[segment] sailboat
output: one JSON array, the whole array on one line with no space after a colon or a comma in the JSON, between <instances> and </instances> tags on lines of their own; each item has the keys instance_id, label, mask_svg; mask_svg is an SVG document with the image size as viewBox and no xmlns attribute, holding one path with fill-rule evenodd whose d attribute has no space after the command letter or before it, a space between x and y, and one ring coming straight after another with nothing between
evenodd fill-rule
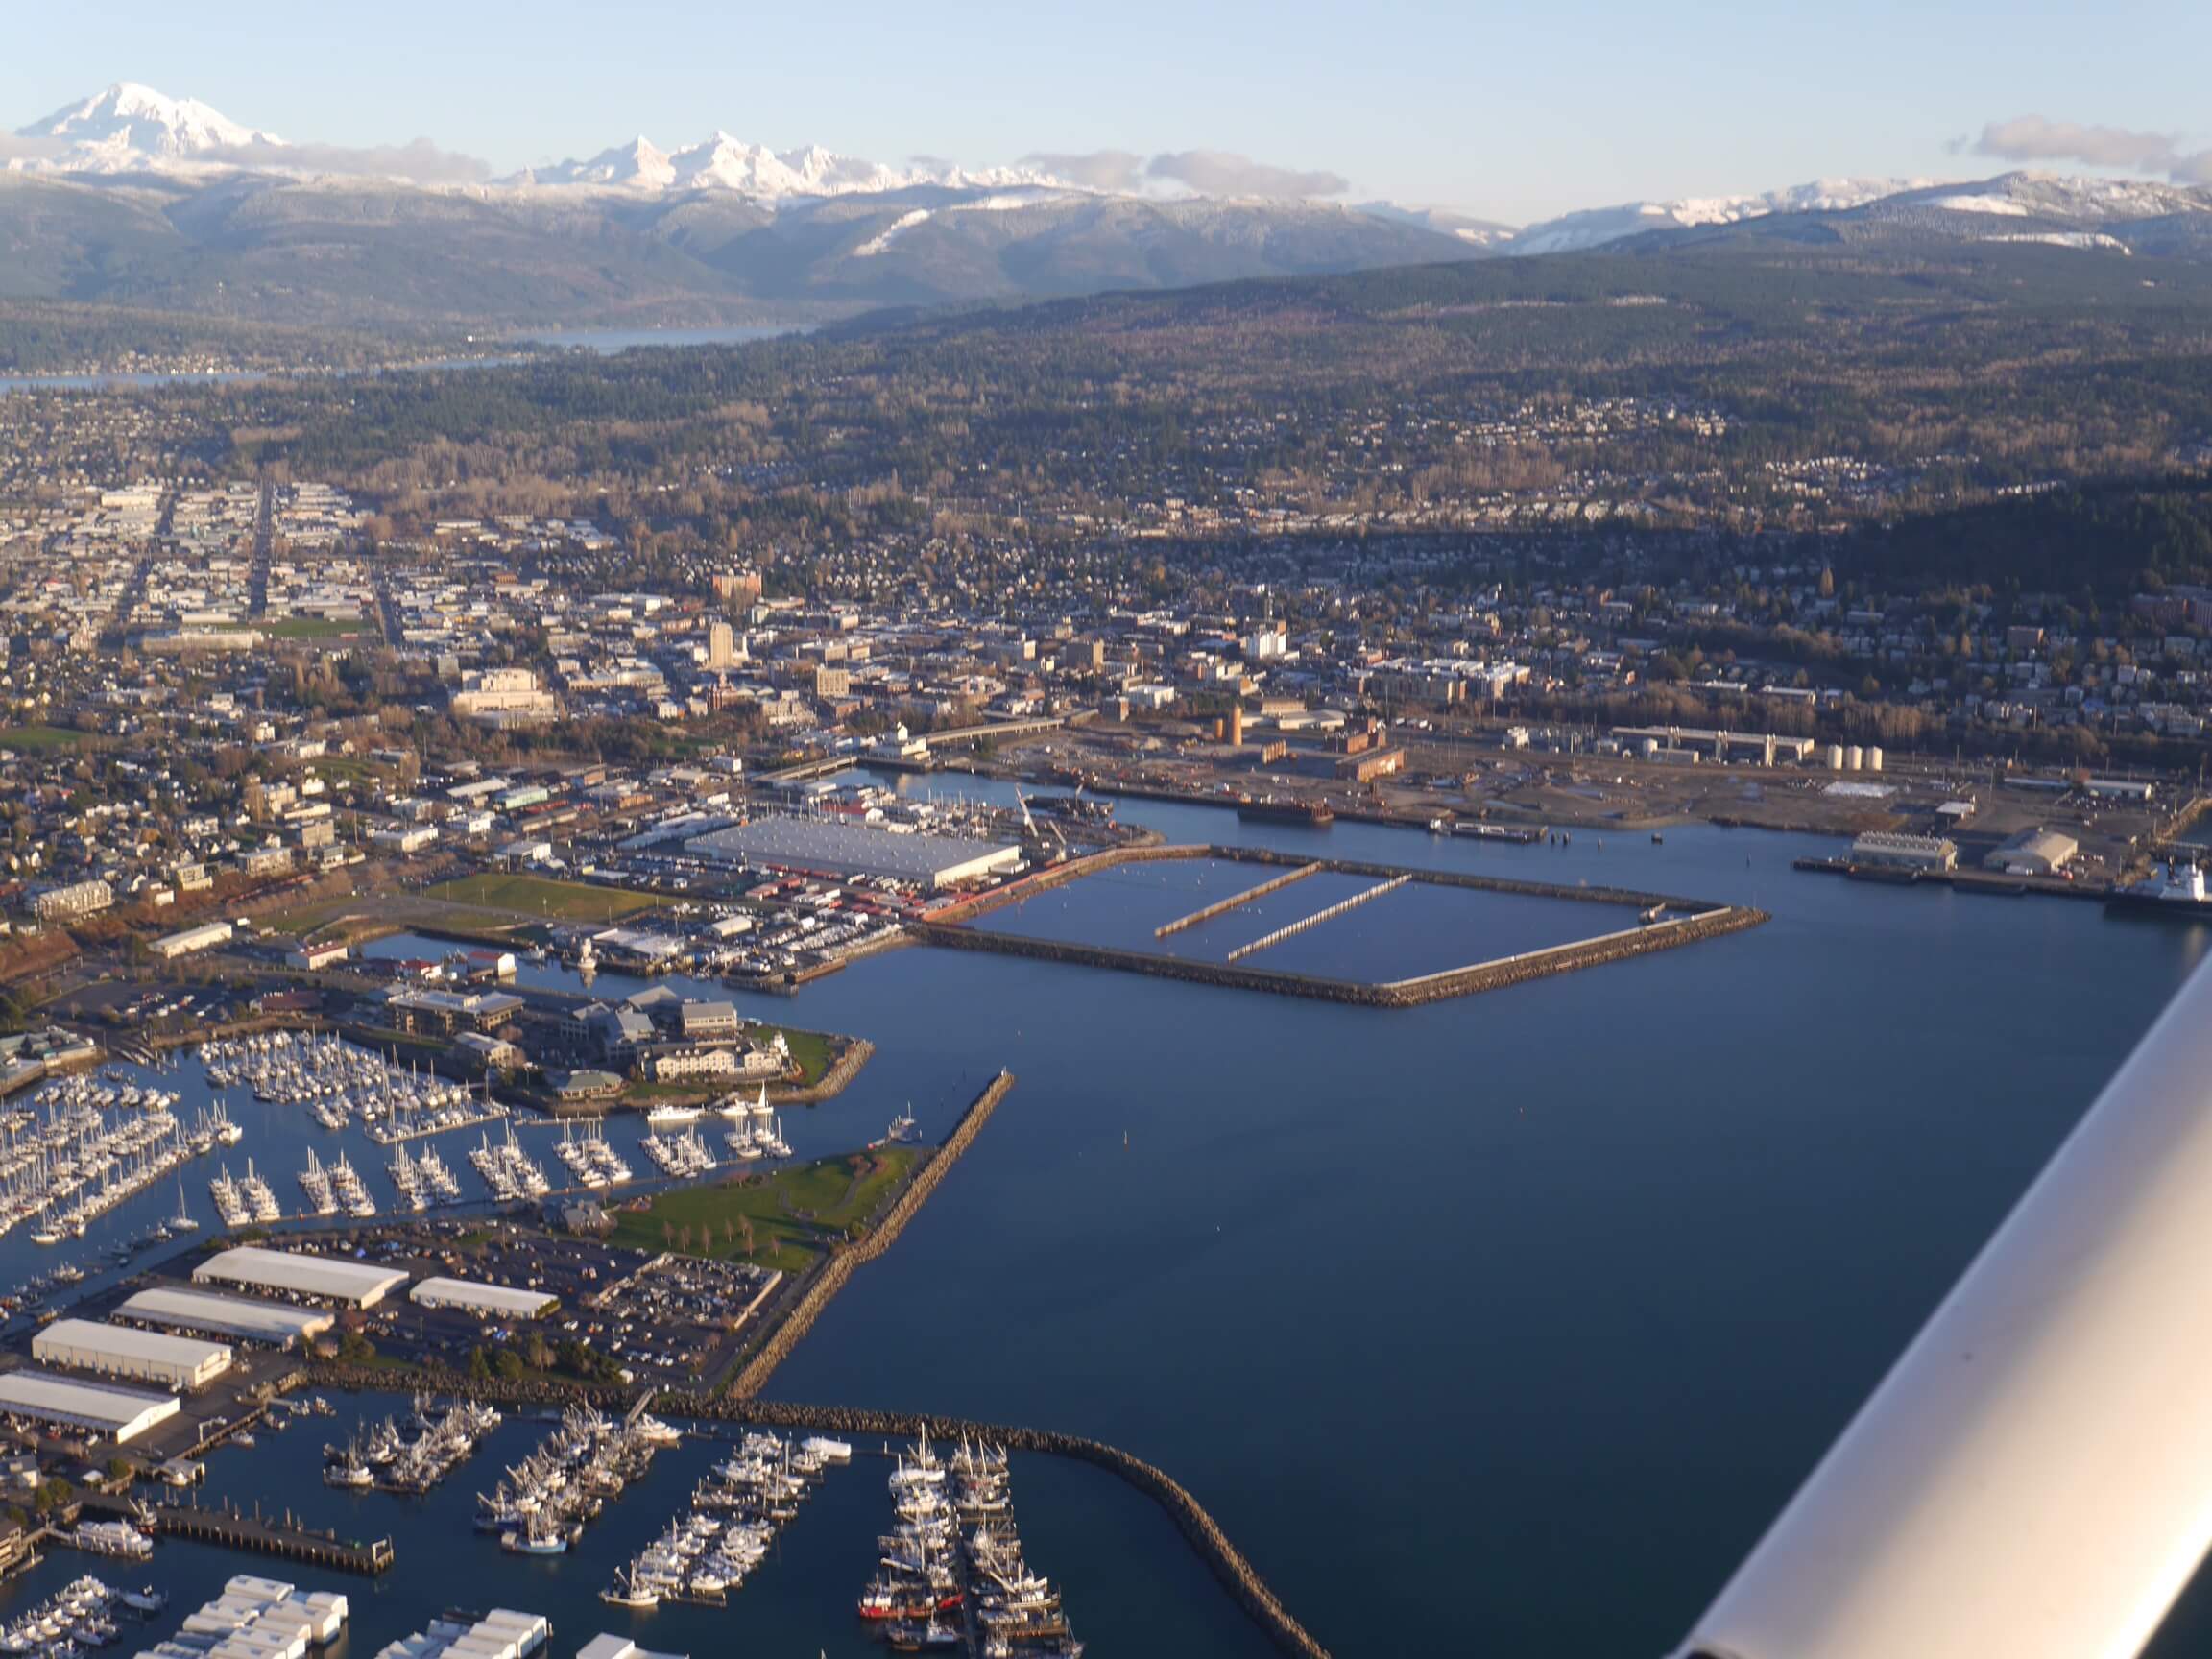
<instances>
[{"instance_id":1,"label":"sailboat","mask_svg":"<svg viewBox=\"0 0 2212 1659\"><path fill-rule=\"evenodd\" d=\"M179 1187L179 1206L176 1214L169 1219L168 1226L176 1231L196 1231L201 1224L189 1212L182 1182L180 1176Z\"/></svg>"}]
</instances>

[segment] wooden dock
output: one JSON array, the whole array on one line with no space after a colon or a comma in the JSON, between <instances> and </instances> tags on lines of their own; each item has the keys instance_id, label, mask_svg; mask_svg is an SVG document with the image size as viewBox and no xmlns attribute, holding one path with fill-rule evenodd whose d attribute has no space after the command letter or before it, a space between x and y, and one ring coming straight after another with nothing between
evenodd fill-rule
<instances>
[{"instance_id":1,"label":"wooden dock","mask_svg":"<svg viewBox=\"0 0 2212 1659\"><path fill-rule=\"evenodd\" d=\"M341 1539L334 1532L310 1529L288 1513L280 1519L243 1513L229 1508L158 1503L134 1505L126 1500L88 1494L84 1502L87 1511L98 1509L125 1518L141 1518L150 1512L156 1534L272 1555L313 1566L376 1577L392 1568L396 1556L390 1538L364 1543Z\"/></svg>"}]
</instances>

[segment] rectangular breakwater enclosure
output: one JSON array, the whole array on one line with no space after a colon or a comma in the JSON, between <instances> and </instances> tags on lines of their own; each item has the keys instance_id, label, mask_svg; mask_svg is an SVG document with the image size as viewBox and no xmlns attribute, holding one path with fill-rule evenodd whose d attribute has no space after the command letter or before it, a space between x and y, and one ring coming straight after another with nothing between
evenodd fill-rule
<instances>
[{"instance_id":1,"label":"rectangular breakwater enclosure","mask_svg":"<svg viewBox=\"0 0 2212 1659\"><path fill-rule=\"evenodd\" d=\"M916 930L926 943L1117 968L1217 984L1380 1005L1407 1005L1469 994L1684 945L1760 924L1764 912L1661 894L1541 883L1296 855L1251 848L1163 847L1116 851L1059 866L945 911Z\"/></svg>"}]
</instances>

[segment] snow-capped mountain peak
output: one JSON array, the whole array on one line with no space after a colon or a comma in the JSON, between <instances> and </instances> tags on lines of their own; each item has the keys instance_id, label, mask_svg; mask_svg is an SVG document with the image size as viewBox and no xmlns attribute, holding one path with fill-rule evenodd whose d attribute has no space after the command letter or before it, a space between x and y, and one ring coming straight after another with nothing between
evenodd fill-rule
<instances>
[{"instance_id":1,"label":"snow-capped mountain peak","mask_svg":"<svg viewBox=\"0 0 2212 1659\"><path fill-rule=\"evenodd\" d=\"M642 137L583 160L568 160L517 175L508 182L544 186L624 186L646 190L727 190L762 201L889 192L923 185L986 189L1040 185L1066 188L1063 181L1027 167L971 170L938 164L902 169L814 145L778 151L719 130L699 142L663 153Z\"/></svg>"},{"instance_id":2,"label":"snow-capped mountain peak","mask_svg":"<svg viewBox=\"0 0 2212 1659\"><path fill-rule=\"evenodd\" d=\"M2087 223L2140 220L2212 210L2212 202L2203 190L2151 180L2067 176L2032 171L2017 171L1972 183L1931 188L1914 192L1908 200L1921 206L2009 217L2031 217Z\"/></svg>"},{"instance_id":3,"label":"snow-capped mountain peak","mask_svg":"<svg viewBox=\"0 0 2212 1659\"><path fill-rule=\"evenodd\" d=\"M668 155L640 135L626 144L613 146L585 160L570 160L517 176L517 181L545 184L581 184L656 190L666 188L675 180L675 169Z\"/></svg>"},{"instance_id":4,"label":"snow-capped mountain peak","mask_svg":"<svg viewBox=\"0 0 2212 1659\"><path fill-rule=\"evenodd\" d=\"M72 164L96 167L155 160L187 160L205 152L255 146L281 146L282 139L233 121L199 100L171 98L137 83L121 82L18 130L18 137L57 141L63 146L62 158Z\"/></svg>"},{"instance_id":5,"label":"snow-capped mountain peak","mask_svg":"<svg viewBox=\"0 0 2212 1659\"><path fill-rule=\"evenodd\" d=\"M1507 245L1510 253L1526 255L1584 250L1652 230L1736 223L1778 213L1844 211L1905 192L1929 187L1931 180L1869 180L1843 178L1819 180L1805 184L1755 194L1638 202L1571 213L1526 228Z\"/></svg>"},{"instance_id":6,"label":"snow-capped mountain peak","mask_svg":"<svg viewBox=\"0 0 2212 1659\"><path fill-rule=\"evenodd\" d=\"M1385 200L1357 203L1355 211L1389 223L1410 226L1451 237L1474 246L1503 248L1519 234L1513 227L1473 216L1454 208L1402 204Z\"/></svg>"}]
</instances>

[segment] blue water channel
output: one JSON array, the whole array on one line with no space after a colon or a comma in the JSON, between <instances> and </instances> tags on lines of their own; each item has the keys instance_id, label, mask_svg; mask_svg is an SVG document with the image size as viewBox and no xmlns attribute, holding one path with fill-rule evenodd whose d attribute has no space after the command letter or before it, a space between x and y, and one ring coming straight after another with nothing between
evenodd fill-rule
<instances>
[{"instance_id":1,"label":"blue water channel","mask_svg":"<svg viewBox=\"0 0 2212 1659\"><path fill-rule=\"evenodd\" d=\"M1340 1006L978 953L907 950L874 957L787 998L738 996L748 1014L871 1037L878 1053L840 1098L784 1119L802 1155L867 1141L908 1101L933 1139L998 1066L1020 1074L1015 1093L886 1258L858 1273L773 1381L775 1396L1018 1421L1101 1436L1167 1468L1195 1492L1320 1639L1338 1653L1659 1654L1678 1639L2206 948L2207 931L2067 900L1988 898L1848 882L1790 869L1834 842L1717 828L1671 830L1667 841L1510 848L1341 821L1323 833L1244 823L1223 809L1132 801L1121 811L1180 842L1270 844L1386 863L1638 888L1762 906L1774 919L1752 932L1476 998L1397 1012ZM386 1506L408 1559L373 1595L376 1642L457 1599L559 1611L557 1647L611 1623L589 1595L688 1490L675 1453L557 1566L506 1561L465 1526L475 1465L421 1506L331 1495L268 1443L217 1456L217 1481L329 1519L355 1503ZM1259 1654L1262 1649L1157 1513L1097 1474L1024 1457L1016 1478L1024 1533L1095 1654ZM654 1614L639 1638L664 1651L857 1652L850 1609L883 1513L879 1470L839 1471L728 1611ZM1353 912L1390 972L1425 972L1424 927L1455 947L1471 923L1380 902ZM252 1153L288 1173L322 1134L299 1115L233 1100ZM1128 888L1077 920L1149 930L1191 894ZM2159 1651L2212 1652L2212 1610L2193 1596ZM211 1579L252 1563L164 1544L155 1569ZM174 1206L174 1192L113 1215L101 1227L129 1232ZM0 1267L45 1261L10 1237ZM1284 896L1312 902L1321 876ZM0 1590L0 1616L32 1591Z\"/></svg>"}]
</instances>

